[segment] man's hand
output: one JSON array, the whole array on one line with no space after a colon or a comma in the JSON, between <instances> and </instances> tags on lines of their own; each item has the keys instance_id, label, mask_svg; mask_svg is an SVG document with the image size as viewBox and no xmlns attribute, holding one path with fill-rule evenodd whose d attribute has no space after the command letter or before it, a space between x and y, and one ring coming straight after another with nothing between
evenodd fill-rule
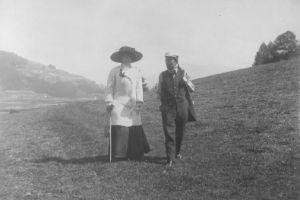
<instances>
[{"instance_id":1,"label":"man's hand","mask_svg":"<svg viewBox=\"0 0 300 200\"><path fill-rule=\"evenodd\" d=\"M183 79L186 83L190 92L193 92L195 90L195 86L194 85L191 81L189 75L186 73L184 73Z\"/></svg>"},{"instance_id":2,"label":"man's hand","mask_svg":"<svg viewBox=\"0 0 300 200\"><path fill-rule=\"evenodd\" d=\"M190 78L187 73L184 73L183 80L186 82L190 81Z\"/></svg>"}]
</instances>

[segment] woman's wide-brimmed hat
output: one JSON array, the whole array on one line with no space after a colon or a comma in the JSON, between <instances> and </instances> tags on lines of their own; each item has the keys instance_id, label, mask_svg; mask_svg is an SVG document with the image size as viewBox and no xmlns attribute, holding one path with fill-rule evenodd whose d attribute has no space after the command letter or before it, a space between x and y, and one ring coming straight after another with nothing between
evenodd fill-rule
<instances>
[{"instance_id":1,"label":"woman's wide-brimmed hat","mask_svg":"<svg viewBox=\"0 0 300 200\"><path fill-rule=\"evenodd\" d=\"M142 53L139 52L135 50L136 49L131 47L125 46L122 47L118 50L120 51L114 52L111 56L111 60L119 63L122 63L122 59L123 55L127 55L131 56L132 62L136 62L140 60L143 56Z\"/></svg>"}]
</instances>

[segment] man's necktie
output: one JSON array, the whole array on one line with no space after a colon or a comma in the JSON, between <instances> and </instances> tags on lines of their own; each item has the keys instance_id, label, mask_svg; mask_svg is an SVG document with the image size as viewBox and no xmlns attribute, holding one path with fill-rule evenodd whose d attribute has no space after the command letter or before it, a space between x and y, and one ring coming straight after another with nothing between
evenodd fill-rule
<instances>
[{"instance_id":1,"label":"man's necktie","mask_svg":"<svg viewBox=\"0 0 300 200\"><path fill-rule=\"evenodd\" d=\"M170 70L168 70L169 72L172 76L176 75L176 70L174 69Z\"/></svg>"}]
</instances>

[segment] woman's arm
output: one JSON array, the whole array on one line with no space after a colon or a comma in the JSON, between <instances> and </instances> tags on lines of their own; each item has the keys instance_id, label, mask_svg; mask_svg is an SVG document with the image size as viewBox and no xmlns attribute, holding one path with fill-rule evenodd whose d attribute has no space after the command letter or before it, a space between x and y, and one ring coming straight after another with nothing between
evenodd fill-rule
<instances>
[{"instance_id":1,"label":"woman's arm","mask_svg":"<svg viewBox=\"0 0 300 200\"><path fill-rule=\"evenodd\" d=\"M115 71L116 70L112 69L109 74L107 81L106 89L105 90L105 102L107 106L112 105L113 105L113 97L115 85Z\"/></svg>"}]
</instances>

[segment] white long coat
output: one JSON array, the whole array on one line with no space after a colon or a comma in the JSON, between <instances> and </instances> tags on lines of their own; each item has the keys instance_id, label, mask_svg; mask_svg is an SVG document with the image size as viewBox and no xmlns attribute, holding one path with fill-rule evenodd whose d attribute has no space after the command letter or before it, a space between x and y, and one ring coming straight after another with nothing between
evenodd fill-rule
<instances>
[{"instance_id":1,"label":"white long coat","mask_svg":"<svg viewBox=\"0 0 300 200\"><path fill-rule=\"evenodd\" d=\"M108 104L112 104L114 105L113 109L111 113L111 121L112 125L120 125L128 127L132 126L141 125L142 123L141 119L140 112L138 111L136 106L137 102L143 103L143 99L142 76L140 70L137 68L132 66L130 67L123 67L122 65L114 67L109 74L107 82L105 101Z\"/></svg>"}]
</instances>

